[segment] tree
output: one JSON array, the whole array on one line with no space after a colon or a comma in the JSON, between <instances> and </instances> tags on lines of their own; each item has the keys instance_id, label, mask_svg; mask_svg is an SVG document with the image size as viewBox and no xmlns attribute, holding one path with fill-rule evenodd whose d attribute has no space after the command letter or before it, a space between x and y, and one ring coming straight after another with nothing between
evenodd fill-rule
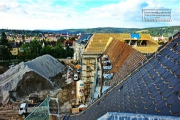
<instances>
[{"instance_id":1,"label":"tree","mask_svg":"<svg viewBox=\"0 0 180 120\"><path fill-rule=\"evenodd\" d=\"M59 37L61 38L58 38L57 42L59 43L59 42L63 44L66 39L63 37Z\"/></svg>"},{"instance_id":2,"label":"tree","mask_svg":"<svg viewBox=\"0 0 180 120\"><path fill-rule=\"evenodd\" d=\"M54 53L53 48L53 47L48 45L44 47L40 50L40 54L43 55L48 54L53 55L53 51Z\"/></svg>"},{"instance_id":3,"label":"tree","mask_svg":"<svg viewBox=\"0 0 180 120\"><path fill-rule=\"evenodd\" d=\"M64 51L62 43L57 43L55 47L54 48L54 57L59 58L63 58L64 57L65 49Z\"/></svg>"},{"instance_id":4,"label":"tree","mask_svg":"<svg viewBox=\"0 0 180 120\"><path fill-rule=\"evenodd\" d=\"M34 40L30 42L30 46L31 54L31 56L32 54L31 59L38 57L40 54L40 52L42 48L42 46L39 41L35 40Z\"/></svg>"},{"instance_id":5,"label":"tree","mask_svg":"<svg viewBox=\"0 0 180 120\"><path fill-rule=\"evenodd\" d=\"M24 44L25 41L25 35L22 35L22 40Z\"/></svg>"},{"instance_id":6,"label":"tree","mask_svg":"<svg viewBox=\"0 0 180 120\"><path fill-rule=\"evenodd\" d=\"M69 40L74 41L76 40L76 37L70 37Z\"/></svg>"},{"instance_id":7,"label":"tree","mask_svg":"<svg viewBox=\"0 0 180 120\"><path fill-rule=\"evenodd\" d=\"M3 61L3 59L10 60L11 55L10 50L11 48L9 44L8 45L8 40L6 34L3 32L2 32L0 40L0 57Z\"/></svg>"},{"instance_id":8,"label":"tree","mask_svg":"<svg viewBox=\"0 0 180 120\"><path fill-rule=\"evenodd\" d=\"M6 35L5 32L2 32L0 42L1 46L2 45L8 46L8 40Z\"/></svg>"},{"instance_id":9,"label":"tree","mask_svg":"<svg viewBox=\"0 0 180 120\"><path fill-rule=\"evenodd\" d=\"M8 47L6 46L0 46L0 58L3 60L10 60L11 54Z\"/></svg>"},{"instance_id":10,"label":"tree","mask_svg":"<svg viewBox=\"0 0 180 120\"><path fill-rule=\"evenodd\" d=\"M23 59L21 60L25 61L25 59L31 59L31 53L29 45L25 43L24 45L23 43L20 49L20 51L18 55L19 59Z\"/></svg>"},{"instance_id":11,"label":"tree","mask_svg":"<svg viewBox=\"0 0 180 120\"><path fill-rule=\"evenodd\" d=\"M42 48L40 52L41 55L48 54L49 54L54 57L57 58L65 58L66 56L66 52L63 47L61 43L56 43L56 45L54 47L50 45L48 45Z\"/></svg>"},{"instance_id":12,"label":"tree","mask_svg":"<svg viewBox=\"0 0 180 120\"><path fill-rule=\"evenodd\" d=\"M66 57L73 57L74 51L74 49L72 48L70 48L67 44L66 49Z\"/></svg>"}]
</instances>

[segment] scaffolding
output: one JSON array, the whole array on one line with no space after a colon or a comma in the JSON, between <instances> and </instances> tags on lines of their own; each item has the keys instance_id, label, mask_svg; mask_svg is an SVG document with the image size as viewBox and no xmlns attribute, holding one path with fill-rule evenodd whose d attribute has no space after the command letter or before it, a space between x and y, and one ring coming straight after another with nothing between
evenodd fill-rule
<instances>
[{"instance_id":1,"label":"scaffolding","mask_svg":"<svg viewBox=\"0 0 180 120\"><path fill-rule=\"evenodd\" d=\"M94 75L96 71L96 56L92 57L87 57L83 59L82 70L82 74L83 72L82 77L81 75L83 82L84 80L84 93L86 102L89 102L92 97L93 97L92 92L93 85L94 79Z\"/></svg>"}]
</instances>

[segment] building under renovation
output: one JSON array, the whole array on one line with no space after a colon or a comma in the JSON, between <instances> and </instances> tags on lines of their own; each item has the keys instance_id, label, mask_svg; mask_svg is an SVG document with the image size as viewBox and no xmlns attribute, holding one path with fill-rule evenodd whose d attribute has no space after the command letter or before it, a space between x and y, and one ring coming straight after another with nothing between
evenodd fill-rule
<instances>
[{"instance_id":1,"label":"building under renovation","mask_svg":"<svg viewBox=\"0 0 180 120\"><path fill-rule=\"evenodd\" d=\"M64 115L64 119L75 120L82 120L86 119L91 120L100 119L98 120L107 119L136 119L138 118L149 119L180 120L180 108L179 110L180 102L180 53L180 32L170 37L168 42L159 48L154 51L147 59L143 57L136 51L133 52L129 48L129 51L125 50L129 56L127 57L119 55L118 61L123 58L126 59L121 66L121 62L114 64L114 69L112 60L117 58L112 56L119 53L118 48L111 53L107 52L108 45L106 44L111 44L113 41L113 37L110 42L104 38L106 42L100 40L96 41L91 38L82 56L82 68L88 76L88 70L92 70L90 73L96 75L92 77L89 77L92 82L92 88L94 88L94 83L98 84L94 78L99 74L98 70L102 68L98 66L99 58L103 58L99 60L105 60L106 62L103 61L102 63L109 64L111 70L107 70L106 73L112 73L109 71L114 71L117 69L116 66L120 65L116 73L115 72L113 78L105 83L111 87L103 93L105 94L100 96L90 105L83 111L77 114L72 115L68 116ZM86 76L82 76L82 80L86 83L88 79ZM136 63L136 54L140 60ZM129 66L134 66L130 71ZM146 46L148 46L148 42L146 42ZM103 75L104 72L99 72ZM154 41L151 43L155 45ZM101 66L105 67L101 63ZM126 72L127 69L130 72ZM85 85L83 89L86 89ZM148 49L151 50L153 51L153 49ZM89 52L90 54L86 54ZM127 52L131 51L130 53Z\"/></svg>"},{"instance_id":2,"label":"building under renovation","mask_svg":"<svg viewBox=\"0 0 180 120\"><path fill-rule=\"evenodd\" d=\"M118 81L112 80L115 73L121 68L123 73L121 75L122 80L126 74L135 67L146 58L143 54L151 54L156 51L158 47L158 43L157 43L152 39L150 35L146 34L93 34L90 39L87 43L83 51L80 59L81 59L82 72L81 73L81 80L84 81L84 96L86 103L90 103L92 102L100 96L104 91L117 82ZM129 62L134 62L131 66L124 68L125 65L129 64ZM146 51L144 49L145 47ZM134 59L134 61L131 60Z\"/></svg>"}]
</instances>

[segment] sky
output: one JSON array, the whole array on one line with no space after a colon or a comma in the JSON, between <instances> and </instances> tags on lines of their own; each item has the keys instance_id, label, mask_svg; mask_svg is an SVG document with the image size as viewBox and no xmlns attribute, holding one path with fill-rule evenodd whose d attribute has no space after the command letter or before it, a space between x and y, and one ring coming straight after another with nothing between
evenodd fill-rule
<instances>
[{"instance_id":1,"label":"sky","mask_svg":"<svg viewBox=\"0 0 180 120\"><path fill-rule=\"evenodd\" d=\"M175 26L180 25L180 4L179 0L0 0L0 28L7 29L14 29L35 30L40 29L53 30L72 29L89 28L106 27L129 28L145 28L149 27L170 26ZM143 22L143 12L141 11L151 9L153 10L158 9L171 9L171 20L173 21L167 22Z\"/></svg>"}]
</instances>

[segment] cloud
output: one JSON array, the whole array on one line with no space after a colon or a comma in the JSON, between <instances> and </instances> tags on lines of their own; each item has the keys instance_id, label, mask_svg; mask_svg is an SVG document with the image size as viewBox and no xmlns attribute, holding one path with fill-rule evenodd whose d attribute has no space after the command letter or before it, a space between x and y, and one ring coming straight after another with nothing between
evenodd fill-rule
<instances>
[{"instance_id":1,"label":"cloud","mask_svg":"<svg viewBox=\"0 0 180 120\"><path fill-rule=\"evenodd\" d=\"M126 1L120 2L117 4L115 4L105 5L101 7L93 8L86 12L86 15L92 18L95 17L96 19L96 21L100 21L99 24L106 22L107 23L103 25L107 25L115 27L134 27L132 26L138 27L140 26L134 26L136 25L137 22L142 22L142 7L139 6L147 6L148 4L144 1L134 1L128 0Z\"/></svg>"},{"instance_id":2,"label":"cloud","mask_svg":"<svg viewBox=\"0 0 180 120\"><path fill-rule=\"evenodd\" d=\"M180 20L177 16L176 18L177 19L171 22L142 22L142 9L162 9L173 8L173 5L174 4L178 1L170 2L173 3L172 5L170 5L168 1L166 4L166 1L148 1L148 2L145 0L127 0L125 1L121 1L117 4L113 4L105 5L100 7L92 8L88 11L86 13L87 17L88 15L90 19L96 18L96 20L95 24L99 23L99 25L104 26L108 25L114 27L152 27L161 26L174 25L178 25L177 22L178 21ZM175 16L173 13L172 16ZM107 24L102 24L105 23ZM102 22L99 22L100 21Z\"/></svg>"},{"instance_id":3,"label":"cloud","mask_svg":"<svg viewBox=\"0 0 180 120\"><path fill-rule=\"evenodd\" d=\"M0 11L4 11L5 12L9 10L10 9L9 6L8 6L4 4L0 4Z\"/></svg>"},{"instance_id":4,"label":"cloud","mask_svg":"<svg viewBox=\"0 0 180 120\"><path fill-rule=\"evenodd\" d=\"M112 4L109 0L108 2L100 1L97 5L97 1L92 0L92 1L85 2L81 0L59 1L30 0L24 1L10 0L2 1L0 0L0 17L1 15L0 27L1 28L26 29L55 29L78 28L82 28L105 27L153 27L163 25L179 25L180 15L177 13L180 12L178 8L179 3L174 0L173 2L167 2L169 1L162 2L162 0L148 0L150 1L142 0L127 0L116 2L113 1ZM142 9L153 9L162 8L168 8L172 9L172 17L173 21L166 23L158 23L142 22ZM100 3L103 2L103 4Z\"/></svg>"}]
</instances>

